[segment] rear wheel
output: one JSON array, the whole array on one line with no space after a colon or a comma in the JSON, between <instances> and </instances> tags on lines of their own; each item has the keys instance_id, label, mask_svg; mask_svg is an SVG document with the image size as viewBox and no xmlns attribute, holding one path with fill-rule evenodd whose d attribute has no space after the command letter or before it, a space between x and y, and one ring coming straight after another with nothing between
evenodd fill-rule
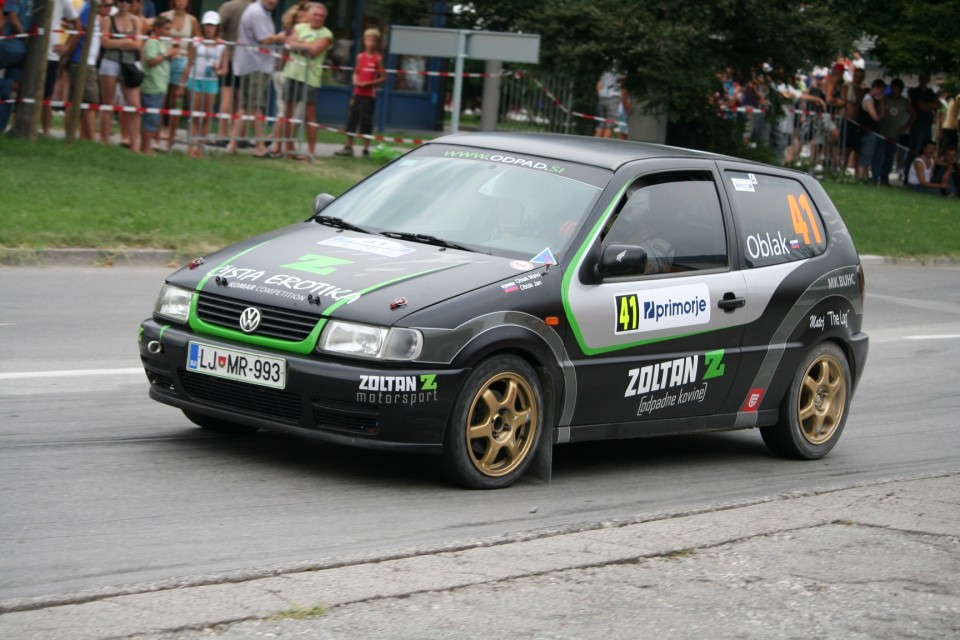
<instances>
[{"instance_id":1,"label":"rear wheel","mask_svg":"<svg viewBox=\"0 0 960 640\"><path fill-rule=\"evenodd\" d=\"M202 428L225 434L236 435L247 435L255 433L259 430L257 427L239 424L213 417L185 410L183 410L184 415L192 422Z\"/></svg>"},{"instance_id":2,"label":"rear wheel","mask_svg":"<svg viewBox=\"0 0 960 640\"><path fill-rule=\"evenodd\" d=\"M837 345L827 342L816 346L804 359L780 408L780 418L777 425L761 428L761 434L765 443L773 452L789 457L800 459L817 459L823 457L835 446L843 430L848 412L851 387L851 374L846 356Z\"/></svg>"},{"instance_id":3,"label":"rear wheel","mask_svg":"<svg viewBox=\"0 0 960 640\"><path fill-rule=\"evenodd\" d=\"M447 428L444 453L447 470L454 481L468 488L493 489L509 486L525 472L537 450L537 444L541 436L543 416L543 396L539 381L532 367L521 358L510 355L500 355L484 361L471 372L456 403Z\"/></svg>"}]
</instances>

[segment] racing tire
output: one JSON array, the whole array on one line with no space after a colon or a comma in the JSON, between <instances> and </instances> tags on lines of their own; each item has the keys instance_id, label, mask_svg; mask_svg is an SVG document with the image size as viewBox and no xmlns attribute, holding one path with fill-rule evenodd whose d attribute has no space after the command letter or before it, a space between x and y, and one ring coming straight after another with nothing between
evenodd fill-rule
<instances>
[{"instance_id":1,"label":"racing tire","mask_svg":"<svg viewBox=\"0 0 960 640\"><path fill-rule=\"evenodd\" d=\"M446 431L444 445L444 463L451 480L465 488L476 489L496 489L510 486L526 471L535 455L543 429L543 395L540 382L534 370L525 360L513 355L498 355L482 362L469 374L455 403Z\"/></svg>"},{"instance_id":2,"label":"racing tire","mask_svg":"<svg viewBox=\"0 0 960 640\"><path fill-rule=\"evenodd\" d=\"M196 425L202 428L224 434L233 435L249 435L259 431L258 427L240 424L201 414L185 410L182 410L185 416Z\"/></svg>"},{"instance_id":3,"label":"racing tire","mask_svg":"<svg viewBox=\"0 0 960 640\"><path fill-rule=\"evenodd\" d=\"M822 458L835 446L841 435L847 418L852 389L850 368L846 357L841 349L833 342L824 342L812 349L803 360L780 407L780 418L776 425L760 428L761 435L768 448L775 453L789 458L811 460Z\"/></svg>"}]
</instances>

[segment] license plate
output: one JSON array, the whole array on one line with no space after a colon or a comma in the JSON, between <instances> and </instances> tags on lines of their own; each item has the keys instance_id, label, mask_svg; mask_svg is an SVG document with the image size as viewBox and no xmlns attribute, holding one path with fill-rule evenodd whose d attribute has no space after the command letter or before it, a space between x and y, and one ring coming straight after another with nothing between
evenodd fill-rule
<instances>
[{"instance_id":1,"label":"license plate","mask_svg":"<svg viewBox=\"0 0 960 640\"><path fill-rule=\"evenodd\" d=\"M224 348L190 341L189 345L187 370L218 377L241 381L253 384L281 389L285 387L286 361L282 358L276 358L250 352Z\"/></svg>"}]
</instances>

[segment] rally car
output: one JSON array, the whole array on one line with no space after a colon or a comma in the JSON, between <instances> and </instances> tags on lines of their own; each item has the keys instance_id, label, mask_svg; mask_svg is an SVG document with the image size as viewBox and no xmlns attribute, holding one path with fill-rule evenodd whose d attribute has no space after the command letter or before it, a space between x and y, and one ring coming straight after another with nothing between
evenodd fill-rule
<instances>
[{"instance_id":1,"label":"rally car","mask_svg":"<svg viewBox=\"0 0 960 640\"><path fill-rule=\"evenodd\" d=\"M440 454L453 481L470 488L505 488L527 472L548 478L554 444L757 427L770 450L788 457L817 460L836 446L869 350L862 330L864 276L855 246L836 209L818 182L803 173L701 152L656 145L558 135L484 133L443 136L396 159L340 196L318 195L311 218L207 255L169 276L139 334L139 347L153 399L179 408L200 427L233 434L271 429L353 446Z\"/></svg>"}]
</instances>

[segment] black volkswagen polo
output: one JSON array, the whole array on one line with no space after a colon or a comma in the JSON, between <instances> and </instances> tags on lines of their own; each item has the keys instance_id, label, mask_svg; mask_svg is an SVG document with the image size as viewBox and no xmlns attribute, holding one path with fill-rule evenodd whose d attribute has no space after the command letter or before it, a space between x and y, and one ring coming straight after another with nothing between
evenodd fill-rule
<instances>
[{"instance_id":1,"label":"black volkswagen polo","mask_svg":"<svg viewBox=\"0 0 960 640\"><path fill-rule=\"evenodd\" d=\"M152 315L140 327L139 346L153 399L179 408L200 427L232 434L274 429L352 446L441 454L453 481L471 488L504 488L528 471L548 477L554 444L757 427L768 448L784 456L812 460L826 455L840 438L869 347L862 326L864 278L857 252L839 214L818 181L802 173L717 155L655 145L570 136L498 133L443 136L402 156L339 196L317 195L312 218L209 254L172 274L161 289Z\"/></svg>"}]
</instances>

